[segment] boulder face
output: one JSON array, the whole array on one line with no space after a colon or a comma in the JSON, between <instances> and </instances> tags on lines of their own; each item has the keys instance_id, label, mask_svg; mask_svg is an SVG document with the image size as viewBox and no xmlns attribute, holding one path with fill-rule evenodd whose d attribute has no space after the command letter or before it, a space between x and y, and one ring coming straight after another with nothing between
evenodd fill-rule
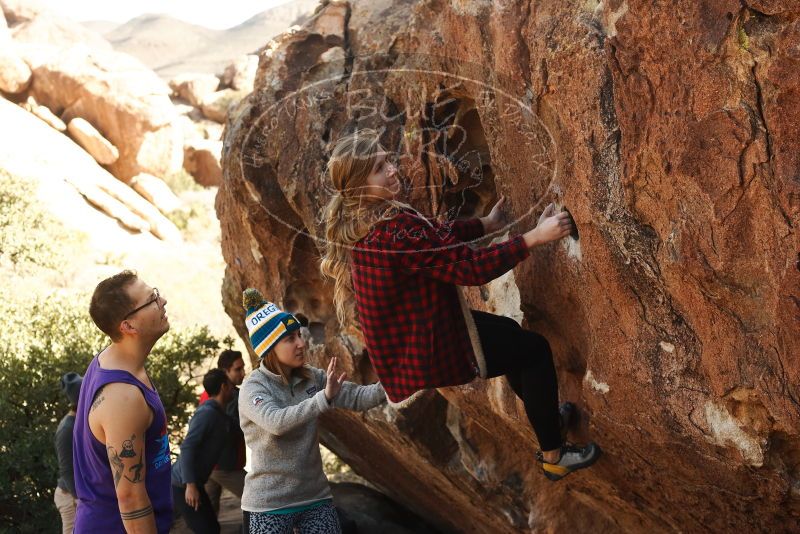
<instances>
[{"instance_id":1,"label":"boulder face","mask_svg":"<svg viewBox=\"0 0 800 534\"><path fill-rule=\"evenodd\" d=\"M682 1L656 4L639 0L593 2L383 1L354 3L326 2L303 28L279 37L263 49L253 93L229 113L222 158L223 181L216 199L227 271L222 293L226 309L245 340L240 291L253 285L286 308L309 316L315 341L309 358L318 367L337 354L352 380L375 380L357 324L337 325L331 302L331 286L319 276L321 213L331 191L323 172L334 140L358 127L379 128L386 148L397 153L411 203L433 217L482 216L501 194L509 198L510 234L531 229L545 204L552 201L572 212L580 235L534 250L530 258L498 281L466 292L473 307L510 316L549 338L555 356L562 398L578 403L583 416L574 441L596 440L606 453L597 465L554 485L543 477L534 458L538 446L521 407L503 378L430 392L400 411L388 407L361 414L335 411L324 416L322 441L370 482L444 530L466 532L571 531L783 531L800 520L800 276L797 269L800 214L800 60L800 5L796 2Z\"/></svg>"}]
</instances>

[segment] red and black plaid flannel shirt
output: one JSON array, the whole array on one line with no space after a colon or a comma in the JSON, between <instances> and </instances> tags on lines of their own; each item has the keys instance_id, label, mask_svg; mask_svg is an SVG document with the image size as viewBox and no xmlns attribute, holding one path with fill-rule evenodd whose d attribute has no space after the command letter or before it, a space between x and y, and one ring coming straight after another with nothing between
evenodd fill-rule
<instances>
[{"instance_id":1,"label":"red and black plaid flannel shirt","mask_svg":"<svg viewBox=\"0 0 800 534\"><path fill-rule=\"evenodd\" d=\"M421 389L459 385L472 381L478 373L473 350L460 304L456 286L475 286L485 284L507 272L528 256L529 252L521 236L476 250L464 243L483 237L483 226L479 219L474 219L444 223L429 221L410 211L403 211L390 220L379 223L351 252L351 272L357 310L371 361L391 402L399 402Z\"/></svg>"}]
</instances>

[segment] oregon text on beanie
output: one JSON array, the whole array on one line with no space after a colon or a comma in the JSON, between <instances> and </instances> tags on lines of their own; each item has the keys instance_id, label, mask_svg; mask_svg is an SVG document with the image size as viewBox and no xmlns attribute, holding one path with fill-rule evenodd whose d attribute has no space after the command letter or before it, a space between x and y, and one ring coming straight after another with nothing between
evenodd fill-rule
<instances>
[{"instance_id":1,"label":"oregon text on beanie","mask_svg":"<svg viewBox=\"0 0 800 534\"><path fill-rule=\"evenodd\" d=\"M253 349L259 358L265 357L269 350L284 337L295 330L300 330L301 324L293 315L281 310L273 303L266 301L258 290L249 287L243 293L243 305L246 311L245 322Z\"/></svg>"}]
</instances>

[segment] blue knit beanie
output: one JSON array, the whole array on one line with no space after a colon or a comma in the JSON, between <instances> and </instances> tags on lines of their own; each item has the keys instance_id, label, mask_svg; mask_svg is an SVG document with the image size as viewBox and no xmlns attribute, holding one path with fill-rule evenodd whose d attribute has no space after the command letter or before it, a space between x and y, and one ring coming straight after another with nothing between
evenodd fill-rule
<instances>
[{"instance_id":1,"label":"blue knit beanie","mask_svg":"<svg viewBox=\"0 0 800 534\"><path fill-rule=\"evenodd\" d=\"M286 335L301 328L301 324L292 314L282 311L273 303L266 301L258 290L253 288L248 288L243 293L243 306L246 311L245 322L253 349L259 358L263 359L272 348Z\"/></svg>"}]
</instances>

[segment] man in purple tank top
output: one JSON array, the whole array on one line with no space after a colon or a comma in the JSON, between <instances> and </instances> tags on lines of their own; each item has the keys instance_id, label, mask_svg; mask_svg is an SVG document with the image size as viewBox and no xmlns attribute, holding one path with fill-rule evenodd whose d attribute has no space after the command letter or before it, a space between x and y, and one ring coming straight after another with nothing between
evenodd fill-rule
<instances>
[{"instance_id":1,"label":"man in purple tank top","mask_svg":"<svg viewBox=\"0 0 800 534\"><path fill-rule=\"evenodd\" d=\"M95 289L90 306L90 315L97 326L112 339L112 343L92 359L84 377L73 432L74 479L78 500L74 533L168 533L172 522L172 500L170 456L164 408L144 365L153 346L169 328L165 299L130 271L124 271L101 282Z\"/></svg>"}]
</instances>

